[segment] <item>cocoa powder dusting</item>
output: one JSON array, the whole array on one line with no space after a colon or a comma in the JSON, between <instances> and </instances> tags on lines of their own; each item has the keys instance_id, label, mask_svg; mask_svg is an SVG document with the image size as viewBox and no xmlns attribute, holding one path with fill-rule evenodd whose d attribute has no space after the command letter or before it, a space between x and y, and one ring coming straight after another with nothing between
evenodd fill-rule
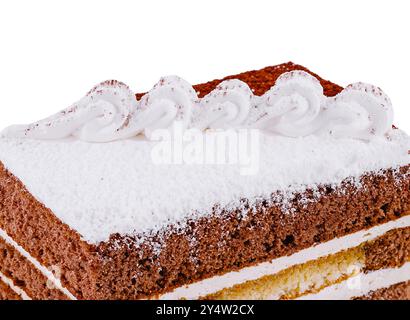
<instances>
[{"instance_id":1,"label":"cocoa powder dusting","mask_svg":"<svg viewBox=\"0 0 410 320\"><path fill-rule=\"evenodd\" d=\"M325 96L334 96L343 90L343 87L323 79L303 66L289 62L279 65L266 67L262 69L244 72L236 75L228 76L222 79L213 80L206 83L195 85L193 87L198 94L199 97L202 98L213 90L224 80L237 79L247 83L255 95L262 95L273 86L280 75L286 72L300 70L307 72L318 79L323 87ZM145 93L136 94L137 99L140 99Z\"/></svg>"}]
</instances>

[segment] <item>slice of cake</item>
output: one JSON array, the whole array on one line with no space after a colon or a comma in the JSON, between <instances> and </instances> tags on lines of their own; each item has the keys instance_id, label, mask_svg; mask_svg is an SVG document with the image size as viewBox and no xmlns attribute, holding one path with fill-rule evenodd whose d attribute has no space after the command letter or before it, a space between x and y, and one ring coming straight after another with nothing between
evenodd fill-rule
<instances>
[{"instance_id":1,"label":"slice of cake","mask_svg":"<svg viewBox=\"0 0 410 320\"><path fill-rule=\"evenodd\" d=\"M75 104L51 117L29 125L12 126L4 130L0 139L0 298L33 299L409 299L410 261L410 137L392 126L393 114L390 99L378 88L361 82L343 88L323 79L301 66L287 63L194 86L176 76L162 78L149 93L134 95L125 84L115 81L102 82Z\"/></svg>"}]
</instances>

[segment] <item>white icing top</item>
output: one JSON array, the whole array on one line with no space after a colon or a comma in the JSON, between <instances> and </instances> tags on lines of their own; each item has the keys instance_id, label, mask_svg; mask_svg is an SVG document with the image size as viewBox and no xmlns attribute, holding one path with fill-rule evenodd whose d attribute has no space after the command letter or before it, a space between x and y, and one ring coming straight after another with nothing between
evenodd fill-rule
<instances>
[{"instance_id":1,"label":"white icing top","mask_svg":"<svg viewBox=\"0 0 410 320\"><path fill-rule=\"evenodd\" d=\"M291 71L280 76L273 87L262 96L254 96L247 84L238 80L227 80L219 84L216 89L200 100L191 85L179 77L173 76L162 78L140 101L136 101L135 96L125 84L117 81L106 81L96 86L83 98L72 106L48 118L29 125L11 126L1 133L6 137L22 137L36 139L59 139L73 136L83 141L96 142L105 142L128 138L144 133L148 136L155 129L169 128L176 121L182 123L185 128L213 129L224 128L259 128L278 135L293 137L301 137L309 135L330 135L336 137L349 137L367 140L385 135L392 127L393 113L390 100L380 89L370 85L360 83L352 84L335 97L331 98L324 96L322 86L316 78L303 71Z\"/></svg>"},{"instance_id":2,"label":"white icing top","mask_svg":"<svg viewBox=\"0 0 410 320\"><path fill-rule=\"evenodd\" d=\"M228 208L241 207L240 199L249 198L251 204L262 197L269 197L272 192L279 190L285 192L284 205L292 193L322 183L337 184L347 177L358 177L366 172L409 164L410 138L399 130L391 130L391 140L377 139L369 142L353 139L310 136L301 138L261 135L259 169L255 175L240 175L241 165L207 165L171 164L155 165L149 155L156 142L136 139L128 139L105 143L92 143L71 139L60 141L49 141L26 139L0 139L0 161L25 184L30 192L59 218L82 235L85 240L91 243L107 240L110 234L117 232L123 234L155 231L170 223L182 221L187 218L209 215L214 204Z\"/></svg>"}]
</instances>

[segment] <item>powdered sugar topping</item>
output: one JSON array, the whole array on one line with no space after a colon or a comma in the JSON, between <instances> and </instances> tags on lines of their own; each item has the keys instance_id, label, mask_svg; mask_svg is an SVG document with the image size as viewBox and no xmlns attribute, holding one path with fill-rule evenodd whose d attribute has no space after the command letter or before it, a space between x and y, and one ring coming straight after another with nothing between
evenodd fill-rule
<instances>
[{"instance_id":1,"label":"powdered sugar topping","mask_svg":"<svg viewBox=\"0 0 410 320\"><path fill-rule=\"evenodd\" d=\"M382 169L397 168L410 163L410 138L399 130L391 130L391 140L377 139L367 142L355 139L309 136L301 138L291 138L279 136L263 135L260 144L260 168L256 175L240 175L240 166L211 164L197 165L183 164L155 165L149 154L156 142L137 139L128 139L105 143L90 143L72 139L60 141L44 141L28 139L0 139L0 160L16 177L20 179L31 193L60 219L81 234L85 240L94 243L107 240L111 234L144 234L157 231L169 225L212 214L216 205L220 212L232 210L244 216L260 201L271 199L287 213L292 214L292 204L294 194L308 189L315 190L318 185L338 186L342 181L349 179L360 188L360 176L369 172L377 172ZM300 199L303 204L320 199L319 193L312 198ZM243 204L242 199L247 199L247 205Z\"/></svg>"}]
</instances>

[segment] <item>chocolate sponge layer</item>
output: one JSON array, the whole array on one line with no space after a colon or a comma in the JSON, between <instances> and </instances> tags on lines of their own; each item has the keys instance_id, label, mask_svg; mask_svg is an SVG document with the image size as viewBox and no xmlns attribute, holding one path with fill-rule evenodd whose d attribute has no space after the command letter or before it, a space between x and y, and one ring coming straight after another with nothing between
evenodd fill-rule
<instances>
[{"instance_id":1,"label":"chocolate sponge layer","mask_svg":"<svg viewBox=\"0 0 410 320\"><path fill-rule=\"evenodd\" d=\"M10 288L7 284L0 280L0 300L22 300L22 298Z\"/></svg>"},{"instance_id":2,"label":"chocolate sponge layer","mask_svg":"<svg viewBox=\"0 0 410 320\"><path fill-rule=\"evenodd\" d=\"M410 281L402 282L391 286L387 288L383 288L378 290L373 291L368 294L364 296L355 298L357 300L410 300Z\"/></svg>"},{"instance_id":3,"label":"chocolate sponge layer","mask_svg":"<svg viewBox=\"0 0 410 320\"><path fill-rule=\"evenodd\" d=\"M365 245L366 269L366 273L384 268L391 268L401 266L410 260L410 227L402 228L390 231L383 236Z\"/></svg>"},{"instance_id":4,"label":"chocolate sponge layer","mask_svg":"<svg viewBox=\"0 0 410 320\"><path fill-rule=\"evenodd\" d=\"M54 300L59 299L57 300L69 299L61 291L51 285L43 274L21 254L1 238L0 239L0 251L1 255L0 268L0 272L13 281L15 285L19 287L26 292L28 296L34 299Z\"/></svg>"}]
</instances>

